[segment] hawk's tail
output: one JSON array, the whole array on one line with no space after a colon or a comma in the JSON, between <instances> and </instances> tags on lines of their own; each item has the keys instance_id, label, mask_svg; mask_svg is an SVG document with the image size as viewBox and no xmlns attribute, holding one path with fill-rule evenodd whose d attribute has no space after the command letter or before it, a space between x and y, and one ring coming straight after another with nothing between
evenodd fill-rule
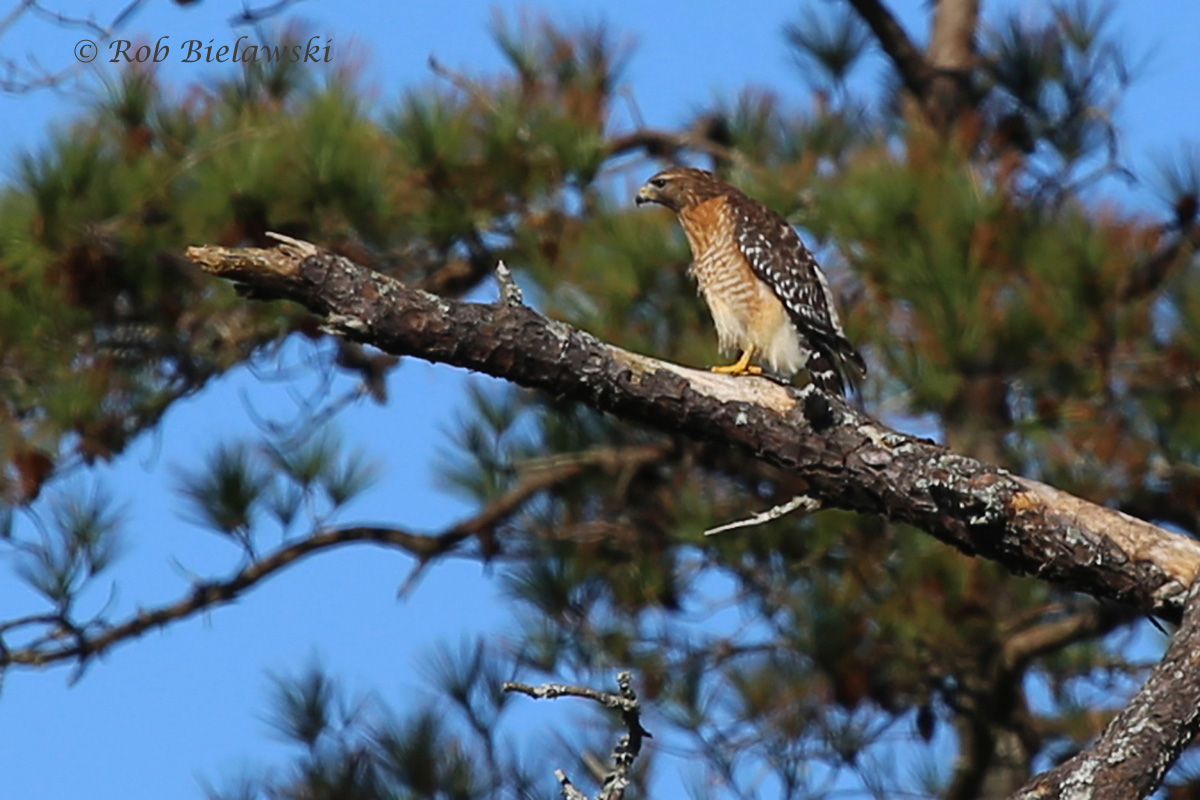
<instances>
[{"instance_id":1,"label":"hawk's tail","mask_svg":"<svg viewBox=\"0 0 1200 800\"><path fill-rule=\"evenodd\" d=\"M824 339L814 342L816 346L809 358L806 366L812 382L817 388L826 393L846 396L848 387L856 389L866 373L866 366L862 357L849 341L841 337Z\"/></svg>"}]
</instances>

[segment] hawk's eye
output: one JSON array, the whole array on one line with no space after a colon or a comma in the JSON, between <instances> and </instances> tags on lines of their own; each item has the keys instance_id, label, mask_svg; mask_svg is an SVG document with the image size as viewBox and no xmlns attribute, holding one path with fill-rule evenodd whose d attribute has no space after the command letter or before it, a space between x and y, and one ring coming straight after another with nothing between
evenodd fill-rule
<instances>
[{"instance_id":1,"label":"hawk's eye","mask_svg":"<svg viewBox=\"0 0 1200 800\"><path fill-rule=\"evenodd\" d=\"M650 185L656 188L664 188L667 182L665 178L654 178L649 181Z\"/></svg>"}]
</instances>

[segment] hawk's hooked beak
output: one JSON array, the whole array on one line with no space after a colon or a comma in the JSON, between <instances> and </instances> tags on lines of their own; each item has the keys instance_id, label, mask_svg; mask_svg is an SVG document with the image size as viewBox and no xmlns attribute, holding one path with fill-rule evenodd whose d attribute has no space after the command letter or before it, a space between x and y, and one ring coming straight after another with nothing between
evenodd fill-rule
<instances>
[{"instance_id":1,"label":"hawk's hooked beak","mask_svg":"<svg viewBox=\"0 0 1200 800\"><path fill-rule=\"evenodd\" d=\"M635 204L639 206L648 203L656 202L657 198L657 190L647 182L641 186L635 198Z\"/></svg>"}]
</instances>

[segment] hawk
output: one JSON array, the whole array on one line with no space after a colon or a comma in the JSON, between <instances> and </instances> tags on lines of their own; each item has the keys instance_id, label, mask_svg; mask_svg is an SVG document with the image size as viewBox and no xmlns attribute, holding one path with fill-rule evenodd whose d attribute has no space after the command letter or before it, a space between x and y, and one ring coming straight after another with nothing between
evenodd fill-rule
<instances>
[{"instance_id":1,"label":"hawk","mask_svg":"<svg viewBox=\"0 0 1200 800\"><path fill-rule=\"evenodd\" d=\"M714 367L712 371L736 375L762 373L762 368L749 363L755 358L786 379L806 367L814 384L823 391L845 395L847 384L865 374L865 362L845 336L827 281L815 259L792 226L783 217L708 172L691 168L671 168L655 174L638 190L636 204L657 203L675 212L687 237L694 259L690 270L713 317L722 353L741 353L736 364Z\"/></svg>"}]
</instances>

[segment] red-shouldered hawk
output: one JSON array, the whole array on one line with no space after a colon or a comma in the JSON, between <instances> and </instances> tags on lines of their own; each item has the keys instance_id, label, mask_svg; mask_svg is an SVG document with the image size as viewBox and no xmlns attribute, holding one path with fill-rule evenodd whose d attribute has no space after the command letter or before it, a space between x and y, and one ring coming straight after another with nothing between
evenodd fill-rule
<instances>
[{"instance_id":1,"label":"red-shouldered hawk","mask_svg":"<svg viewBox=\"0 0 1200 800\"><path fill-rule=\"evenodd\" d=\"M865 362L845 336L826 280L814 257L791 225L781 216L705 170L674 168L657 173L639 189L636 204L658 203L677 213L695 259L690 269L711 312L722 352L741 352L737 363L712 370L736 375L762 373L761 367L749 365L752 357L786 378L807 367L813 383L823 391L845 395L847 381L865 375Z\"/></svg>"}]
</instances>

